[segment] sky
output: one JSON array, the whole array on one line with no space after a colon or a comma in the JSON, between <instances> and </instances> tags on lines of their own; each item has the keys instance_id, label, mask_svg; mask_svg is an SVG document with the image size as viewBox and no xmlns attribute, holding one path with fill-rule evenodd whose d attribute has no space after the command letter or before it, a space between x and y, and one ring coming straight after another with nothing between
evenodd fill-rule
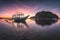
<instances>
[{"instance_id":1,"label":"sky","mask_svg":"<svg viewBox=\"0 0 60 40\"><path fill-rule=\"evenodd\" d=\"M0 16L12 16L12 15L17 13L17 11L26 15L34 16L37 12L44 11L50 11L59 16L60 18L60 1L58 0L0 0Z\"/></svg>"},{"instance_id":2,"label":"sky","mask_svg":"<svg viewBox=\"0 0 60 40\"><path fill-rule=\"evenodd\" d=\"M4 16L4 17L9 17L17 13L17 11L20 12L26 15L34 16L37 12L41 12L41 11L50 11L57 15L60 17L60 1L59 0L0 0L0 18L1 16ZM18 27L19 28L19 31L17 31L18 30L17 27L12 27L13 26L13 24L9 24L9 23L5 22L5 20L0 20L0 36L1 36L1 39L4 39L5 40L5 39L8 39L8 38L11 39L12 38L13 39L13 37L17 37L19 39L20 38L20 35L24 36L23 40L27 36L27 38L33 37L34 39L36 40L36 39L39 39L41 38L45 40L44 38L49 38L50 39L50 38L54 38L55 39L55 38L58 39L59 38L60 39L60 20L56 23L50 26L45 26L45 27L42 27L41 25L38 25L35 23L35 21L30 20L29 19L27 20L27 24L28 24L29 28L27 28L27 31L25 32L25 30L20 31L21 29L25 29L25 27L21 27L21 29L20 29L20 27ZM25 32L24 35L22 35L24 31ZM12 36L10 36L11 33L13 35L13 37ZM5 34L7 34L7 38ZM2 36L4 37L2 38ZM35 39L35 37L37 38ZM22 33L19 33L22 32ZM29 28L31 28L29 29ZM12 31L10 32L10 31ZM15 33L13 34L13 33ZM29 33L31 33L29 34ZM10 22L10 21L9 21ZM23 25L24 26L24 25ZM27 33L28 33L28 34ZM17 35L17 36L16 36ZM8 37L9 36L9 37ZM37 37L36 36L37 36ZM11 38L10 38L11 37Z\"/></svg>"}]
</instances>

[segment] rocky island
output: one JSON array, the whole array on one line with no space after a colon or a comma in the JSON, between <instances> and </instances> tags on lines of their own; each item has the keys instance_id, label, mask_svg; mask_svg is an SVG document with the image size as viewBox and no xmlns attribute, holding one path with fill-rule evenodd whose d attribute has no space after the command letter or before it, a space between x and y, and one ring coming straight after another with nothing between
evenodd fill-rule
<instances>
[{"instance_id":1,"label":"rocky island","mask_svg":"<svg viewBox=\"0 0 60 40\"><path fill-rule=\"evenodd\" d=\"M57 22L58 18L59 17L55 14L49 11L40 11L42 12L37 12L35 16L30 18L34 20L35 20L36 24L44 26L46 25L50 25L56 22Z\"/></svg>"},{"instance_id":2,"label":"rocky island","mask_svg":"<svg viewBox=\"0 0 60 40\"><path fill-rule=\"evenodd\" d=\"M42 19L46 20L45 19L49 20L47 19L51 20L49 19L55 19L53 20L58 19L58 16L55 14L51 12L47 11L42 11L37 13L36 12L35 19L39 20Z\"/></svg>"}]
</instances>

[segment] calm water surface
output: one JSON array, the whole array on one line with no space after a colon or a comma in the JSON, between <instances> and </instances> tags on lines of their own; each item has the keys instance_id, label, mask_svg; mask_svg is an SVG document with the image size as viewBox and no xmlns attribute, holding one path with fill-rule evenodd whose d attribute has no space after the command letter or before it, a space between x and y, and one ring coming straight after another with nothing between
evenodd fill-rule
<instances>
[{"instance_id":1,"label":"calm water surface","mask_svg":"<svg viewBox=\"0 0 60 40\"><path fill-rule=\"evenodd\" d=\"M21 23L20 22L20 27L13 26L13 24L10 24L4 21L2 21L4 22L0 21L0 40L60 40L60 19L53 23L53 22L49 24L48 25L49 22L48 20L48 23L44 24L46 23L44 22L41 24L42 23L38 24L34 21L29 19L27 19L26 22L28 26L27 28L26 25ZM50 20L50 22L51 22L51 21Z\"/></svg>"}]
</instances>

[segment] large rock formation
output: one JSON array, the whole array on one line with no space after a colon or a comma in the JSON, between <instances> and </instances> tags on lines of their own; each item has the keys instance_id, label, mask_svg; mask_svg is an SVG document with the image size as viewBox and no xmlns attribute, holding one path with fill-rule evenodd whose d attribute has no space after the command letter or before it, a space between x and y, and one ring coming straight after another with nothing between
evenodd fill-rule
<instances>
[{"instance_id":1,"label":"large rock formation","mask_svg":"<svg viewBox=\"0 0 60 40\"><path fill-rule=\"evenodd\" d=\"M35 16L36 19L48 19L57 18L58 20L58 16L55 14L51 12L47 11L40 11L42 12L38 12Z\"/></svg>"},{"instance_id":2,"label":"large rock formation","mask_svg":"<svg viewBox=\"0 0 60 40\"><path fill-rule=\"evenodd\" d=\"M29 18L35 21L36 23L36 24L44 26L46 25L50 25L57 22L58 18L59 17L55 14L51 12L47 11L40 11L42 12L37 12L35 16Z\"/></svg>"},{"instance_id":3,"label":"large rock formation","mask_svg":"<svg viewBox=\"0 0 60 40\"><path fill-rule=\"evenodd\" d=\"M38 12L35 16L35 20L36 24L44 26L46 25L50 25L56 22L57 22L58 16L57 15L52 13L53 12L45 11L41 11L43 12Z\"/></svg>"}]
</instances>

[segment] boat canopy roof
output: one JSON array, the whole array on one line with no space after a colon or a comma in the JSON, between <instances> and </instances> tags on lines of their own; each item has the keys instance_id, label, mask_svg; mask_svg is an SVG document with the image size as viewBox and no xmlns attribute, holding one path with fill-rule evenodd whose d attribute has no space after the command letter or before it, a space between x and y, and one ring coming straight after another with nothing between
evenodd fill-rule
<instances>
[{"instance_id":1,"label":"boat canopy roof","mask_svg":"<svg viewBox=\"0 0 60 40\"><path fill-rule=\"evenodd\" d=\"M24 16L24 14L15 14L17 15L13 15L13 17L18 17L23 18Z\"/></svg>"}]
</instances>

